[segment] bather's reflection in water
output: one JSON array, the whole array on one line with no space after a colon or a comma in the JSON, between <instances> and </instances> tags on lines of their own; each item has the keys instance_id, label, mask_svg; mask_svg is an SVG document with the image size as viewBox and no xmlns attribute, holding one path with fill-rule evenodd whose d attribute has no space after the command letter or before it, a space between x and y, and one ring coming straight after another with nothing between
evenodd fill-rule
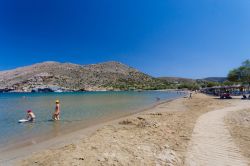
<instances>
[{"instance_id":1,"label":"bather's reflection in water","mask_svg":"<svg viewBox=\"0 0 250 166\"><path fill-rule=\"evenodd\" d=\"M61 121L54 121L52 131L54 136L58 136L61 135Z\"/></svg>"},{"instance_id":2,"label":"bather's reflection in water","mask_svg":"<svg viewBox=\"0 0 250 166\"><path fill-rule=\"evenodd\" d=\"M32 130L34 127L34 122L26 122L27 125L26 126L27 130Z\"/></svg>"}]
</instances>

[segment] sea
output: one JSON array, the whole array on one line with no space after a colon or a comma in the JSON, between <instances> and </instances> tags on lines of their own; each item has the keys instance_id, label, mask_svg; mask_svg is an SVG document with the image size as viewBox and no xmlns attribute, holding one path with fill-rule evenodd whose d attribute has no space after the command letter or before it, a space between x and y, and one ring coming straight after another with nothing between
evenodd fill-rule
<instances>
[{"instance_id":1,"label":"sea","mask_svg":"<svg viewBox=\"0 0 250 166\"><path fill-rule=\"evenodd\" d=\"M139 92L135 91L123 91L119 92L91 92L57 93L0 93L0 149L8 149L9 146L23 141L33 141L37 142L65 134L94 125L136 113L141 111L159 102L183 97L186 93L173 91L143 91ZM55 100L60 100L61 114L61 121L52 121L52 115L55 109ZM29 122L23 123L18 123L19 120L25 118L27 110L31 110L35 113L36 119L34 123Z\"/></svg>"}]
</instances>

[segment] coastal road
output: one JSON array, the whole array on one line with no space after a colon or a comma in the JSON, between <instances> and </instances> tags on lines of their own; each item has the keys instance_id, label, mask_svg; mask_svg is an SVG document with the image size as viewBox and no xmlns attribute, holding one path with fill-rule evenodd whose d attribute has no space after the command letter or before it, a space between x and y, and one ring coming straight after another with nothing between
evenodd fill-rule
<instances>
[{"instance_id":1,"label":"coastal road","mask_svg":"<svg viewBox=\"0 0 250 166\"><path fill-rule=\"evenodd\" d=\"M192 135L192 138L188 147L187 153L185 161L185 165L190 166L246 166L249 164L247 159L241 155L239 148L235 144L231 135L224 121L225 116L232 111L236 111L244 109L249 108L249 103L244 102L240 102L235 106L226 108L213 111L207 113L202 115L197 121Z\"/></svg>"}]
</instances>

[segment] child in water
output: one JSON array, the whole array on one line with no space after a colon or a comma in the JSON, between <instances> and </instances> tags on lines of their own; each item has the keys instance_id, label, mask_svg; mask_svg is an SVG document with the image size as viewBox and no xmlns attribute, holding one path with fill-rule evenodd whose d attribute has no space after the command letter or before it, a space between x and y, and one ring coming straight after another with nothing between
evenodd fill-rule
<instances>
[{"instance_id":1,"label":"child in water","mask_svg":"<svg viewBox=\"0 0 250 166\"><path fill-rule=\"evenodd\" d=\"M31 111L33 110L28 110L27 112L27 116L26 117L28 121L33 122L35 121L35 114Z\"/></svg>"},{"instance_id":2,"label":"child in water","mask_svg":"<svg viewBox=\"0 0 250 166\"><path fill-rule=\"evenodd\" d=\"M56 100L56 104L55 111L52 117L53 120L60 120L60 101L58 100Z\"/></svg>"}]
</instances>

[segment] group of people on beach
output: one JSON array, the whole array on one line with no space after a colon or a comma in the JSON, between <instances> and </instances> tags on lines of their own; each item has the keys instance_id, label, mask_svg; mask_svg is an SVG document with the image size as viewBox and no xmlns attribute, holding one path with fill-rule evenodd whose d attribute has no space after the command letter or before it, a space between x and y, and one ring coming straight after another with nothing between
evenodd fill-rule
<instances>
[{"instance_id":1,"label":"group of people on beach","mask_svg":"<svg viewBox=\"0 0 250 166\"><path fill-rule=\"evenodd\" d=\"M55 110L52 115L52 120L60 120L60 101L58 100L55 101L56 107L55 105ZM30 122L34 122L36 117L33 111L31 110L27 110L27 114L26 119Z\"/></svg>"}]
</instances>

